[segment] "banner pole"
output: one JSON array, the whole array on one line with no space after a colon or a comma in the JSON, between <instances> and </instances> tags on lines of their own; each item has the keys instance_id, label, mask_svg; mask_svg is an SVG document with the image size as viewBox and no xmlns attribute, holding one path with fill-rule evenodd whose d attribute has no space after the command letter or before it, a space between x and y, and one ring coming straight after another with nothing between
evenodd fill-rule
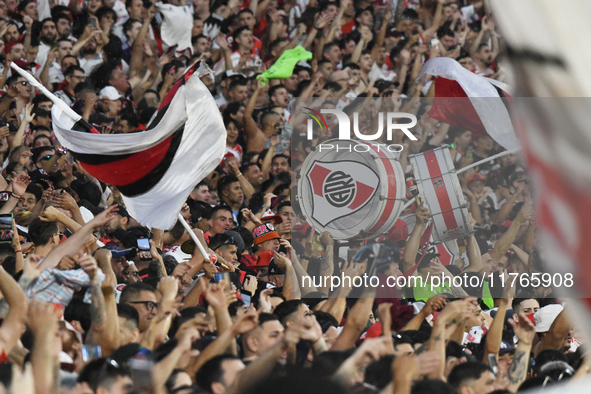
<instances>
[{"instance_id":1,"label":"banner pole","mask_svg":"<svg viewBox=\"0 0 591 394\"><path fill-rule=\"evenodd\" d=\"M208 254L201 242L193 231L192 229L180 213L179 212L178 218L181 223L183 226L187 231L192 239L195 243L205 260L205 261L210 262L209 252Z\"/></svg>"},{"instance_id":2,"label":"banner pole","mask_svg":"<svg viewBox=\"0 0 591 394\"><path fill-rule=\"evenodd\" d=\"M518 152L520 149L516 149L514 150L502 152L484 159L472 164L462 168L456 171L456 174L459 174L469 169L477 166L503 156L514 153Z\"/></svg>"}]
</instances>

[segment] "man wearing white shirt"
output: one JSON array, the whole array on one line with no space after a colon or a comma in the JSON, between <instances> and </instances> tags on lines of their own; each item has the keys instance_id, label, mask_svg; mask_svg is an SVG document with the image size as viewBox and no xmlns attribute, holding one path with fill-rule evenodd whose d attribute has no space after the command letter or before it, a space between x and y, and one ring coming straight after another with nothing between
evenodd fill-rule
<instances>
[{"instance_id":1,"label":"man wearing white shirt","mask_svg":"<svg viewBox=\"0 0 591 394\"><path fill-rule=\"evenodd\" d=\"M56 26L54 22L51 18L45 18L41 23L41 28L39 50L35 62L42 67L43 67L46 61L48 53L54 44L57 37L57 31Z\"/></svg>"}]
</instances>

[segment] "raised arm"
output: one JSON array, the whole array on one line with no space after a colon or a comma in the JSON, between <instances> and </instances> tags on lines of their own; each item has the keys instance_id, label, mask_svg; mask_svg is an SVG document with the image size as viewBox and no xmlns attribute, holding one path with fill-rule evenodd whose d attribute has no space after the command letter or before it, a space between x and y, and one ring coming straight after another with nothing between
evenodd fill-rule
<instances>
[{"instance_id":1,"label":"raised arm","mask_svg":"<svg viewBox=\"0 0 591 394\"><path fill-rule=\"evenodd\" d=\"M509 323L512 325L514 332L518 339L518 342L511 365L508 371L508 375L509 385L507 389L512 392L516 392L521 384L527 377L528 368L533 340L536 334L534 324L529 320L522 311L519 315L519 324L512 320L514 319L509 319Z\"/></svg>"},{"instance_id":2,"label":"raised arm","mask_svg":"<svg viewBox=\"0 0 591 394\"><path fill-rule=\"evenodd\" d=\"M504 254L509 250L514 242L518 232L522 224L531 219L532 213L531 207L526 202L523 206L507 230L499 240L497 241L493 250L490 254L492 259L495 263L499 261Z\"/></svg>"},{"instance_id":3,"label":"raised arm","mask_svg":"<svg viewBox=\"0 0 591 394\"><path fill-rule=\"evenodd\" d=\"M481 273L484 267L482 263L481 252L477 242L473 234L468 238L467 253L469 264L464 270L464 272L476 272Z\"/></svg>"},{"instance_id":4,"label":"raised arm","mask_svg":"<svg viewBox=\"0 0 591 394\"><path fill-rule=\"evenodd\" d=\"M257 85L252 96L248 102L244 114L244 129L248 140L247 147L247 152L254 151L258 152L264 149L265 140L266 140L265 136L258 126L252 115L259 95L262 91L262 78L257 81Z\"/></svg>"},{"instance_id":5,"label":"raised arm","mask_svg":"<svg viewBox=\"0 0 591 394\"><path fill-rule=\"evenodd\" d=\"M27 301L24 293L15 280L0 265L0 291L4 296L8 304L9 310L0 328L0 347L4 353L8 355L12 350L23 333L27 314Z\"/></svg>"},{"instance_id":6,"label":"raised arm","mask_svg":"<svg viewBox=\"0 0 591 394\"><path fill-rule=\"evenodd\" d=\"M375 288L371 288L364 289L361 298L357 300L355 304L351 309L345 323L343 330L332 345L331 350L347 350L354 346L356 341L366 327L372 308L376 291Z\"/></svg>"},{"instance_id":7,"label":"raised arm","mask_svg":"<svg viewBox=\"0 0 591 394\"><path fill-rule=\"evenodd\" d=\"M499 305L498 310L487 334L482 362L488 365L488 354L494 354L497 359L500 348L506 312L510 307L512 299L506 298L502 298Z\"/></svg>"},{"instance_id":8,"label":"raised arm","mask_svg":"<svg viewBox=\"0 0 591 394\"><path fill-rule=\"evenodd\" d=\"M31 360L32 364L36 393L51 393L53 390L56 368L58 365L58 357L59 351L55 353L56 337L58 329L58 314L53 305L49 303L33 302L30 307L28 327L33 334L34 338Z\"/></svg>"},{"instance_id":9,"label":"raised arm","mask_svg":"<svg viewBox=\"0 0 591 394\"><path fill-rule=\"evenodd\" d=\"M427 208L423 206L421 201L421 205L417 207L415 214L416 218L416 222L412 232L407 241L404 256L402 263L402 272L406 272L412 268L415 264L416 256L420 246L420 239L426 228L426 223L428 222L430 213Z\"/></svg>"},{"instance_id":10,"label":"raised arm","mask_svg":"<svg viewBox=\"0 0 591 394\"><path fill-rule=\"evenodd\" d=\"M33 107L33 103L29 103L25 105L24 117L22 121L16 134L15 135L11 145L11 150L22 144L22 142L26 128L30 122L35 118L35 114L31 114Z\"/></svg>"},{"instance_id":11,"label":"raised arm","mask_svg":"<svg viewBox=\"0 0 591 394\"><path fill-rule=\"evenodd\" d=\"M61 260L64 256L75 254L84 244L95 228L101 227L117 215L117 206L113 205L98 215L92 220L83 226L69 238L60 244L47 255L42 262L39 267L41 270L49 268L54 268Z\"/></svg>"},{"instance_id":12,"label":"raised arm","mask_svg":"<svg viewBox=\"0 0 591 394\"><path fill-rule=\"evenodd\" d=\"M155 7L153 5L148 11L148 16L145 20L133 44L130 65L130 76L134 76L139 70L142 66L144 45L144 41L148 33L151 21L154 17L156 13Z\"/></svg>"}]
</instances>

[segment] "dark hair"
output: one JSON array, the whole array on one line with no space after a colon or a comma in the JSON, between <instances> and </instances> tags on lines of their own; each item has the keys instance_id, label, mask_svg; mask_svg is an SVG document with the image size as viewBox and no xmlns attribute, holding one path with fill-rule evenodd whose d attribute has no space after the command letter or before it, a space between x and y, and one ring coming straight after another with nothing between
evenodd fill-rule
<instances>
[{"instance_id":1,"label":"dark hair","mask_svg":"<svg viewBox=\"0 0 591 394\"><path fill-rule=\"evenodd\" d=\"M279 84L274 86L273 86L269 88L268 95L270 98L273 97L276 91L282 88L286 88L285 87L283 84Z\"/></svg>"},{"instance_id":2,"label":"dark hair","mask_svg":"<svg viewBox=\"0 0 591 394\"><path fill-rule=\"evenodd\" d=\"M232 215L233 213L230 207L226 204L218 204L212 209L210 214L210 218L214 218L214 216L217 212L222 211L226 211L231 213Z\"/></svg>"},{"instance_id":3,"label":"dark hair","mask_svg":"<svg viewBox=\"0 0 591 394\"><path fill-rule=\"evenodd\" d=\"M223 118L224 122L229 121L227 120L234 119L230 116L232 115L236 115L239 111L241 107L244 107L244 104L240 102L233 102L227 104L223 112ZM230 85L230 91L232 88L232 82Z\"/></svg>"},{"instance_id":4,"label":"dark hair","mask_svg":"<svg viewBox=\"0 0 591 394\"><path fill-rule=\"evenodd\" d=\"M449 384L440 380L426 379L415 382L410 393L415 394L429 394L433 393L444 394L455 394L456 392L453 387Z\"/></svg>"},{"instance_id":5,"label":"dark hair","mask_svg":"<svg viewBox=\"0 0 591 394\"><path fill-rule=\"evenodd\" d=\"M405 20L415 20L419 19L419 16L417 11L413 9L409 8L405 8L402 12L400 16L400 19Z\"/></svg>"},{"instance_id":6,"label":"dark hair","mask_svg":"<svg viewBox=\"0 0 591 394\"><path fill-rule=\"evenodd\" d=\"M62 64L64 60L68 58L72 58L76 60L76 65L79 65L79 61L77 57L73 55L69 54L71 55L65 55L62 59ZM39 95L42 96L44 95ZM39 97L38 95L37 97ZM61 67L61 64L60 65Z\"/></svg>"},{"instance_id":7,"label":"dark hair","mask_svg":"<svg viewBox=\"0 0 591 394\"><path fill-rule=\"evenodd\" d=\"M392 379L392 363L394 359L394 355L387 355L372 363L367 366L365 373L365 382L374 386L379 389L383 389L389 384Z\"/></svg>"},{"instance_id":8,"label":"dark hair","mask_svg":"<svg viewBox=\"0 0 591 394\"><path fill-rule=\"evenodd\" d=\"M38 218L35 218L30 224L28 234L35 246L39 247L47 244L53 235L59 232L58 226L56 222L45 222Z\"/></svg>"},{"instance_id":9,"label":"dark hair","mask_svg":"<svg viewBox=\"0 0 591 394\"><path fill-rule=\"evenodd\" d=\"M287 42L287 39L283 37L281 37L272 41L269 45L269 52L273 51L278 45L284 42Z\"/></svg>"},{"instance_id":10,"label":"dark hair","mask_svg":"<svg viewBox=\"0 0 591 394\"><path fill-rule=\"evenodd\" d=\"M481 362L467 362L456 366L451 372L448 377L448 383L454 387L458 392L465 382L469 380L478 380L484 372L492 372L491 368L487 365Z\"/></svg>"},{"instance_id":11,"label":"dark hair","mask_svg":"<svg viewBox=\"0 0 591 394\"><path fill-rule=\"evenodd\" d=\"M514 298L512 302L512 309L517 315L517 309L520 307L521 303L529 299L534 299L537 301L533 292L528 290L524 291L519 294L519 298Z\"/></svg>"},{"instance_id":12,"label":"dark hair","mask_svg":"<svg viewBox=\"0 0 591 394\"><path fill-rule=\"evenodd\" d=\"M314 357L313 365L311 369L313 371L314 375L320 378L324 378L332 375L336 372L343 362L353 354L356 348L352 348L347 350L329 350L324 352L319 355ZM285 302L277 306L283 305Z\"/></svg>"},{"instance_id":13,"label":"dark hair","mask_svg":"<svg viewBox=\"0 0 591 394\"><path fill-rule=\"evenodd\" d=\"M266 313L264 312L259 315L259 326L261 326L265 323L269 321L280 321L277 315L276 315L272 313Z\"/></svg>"},{"instance_id":14,"label":"dark hair","mask_svg":"<svg viewBox=\"0 0 591 394\"><path fill-rule=\"evenodd\" d=\"M69 15L63 12L59 12L55 13L54 12L58 6L56 6L52 9L52 13L54 14L52 17L52 19L56 25L57 28L58 21L61 19L66 19L71 25L71 19ZM69 9L68 11L66 7L67 12L69 12Z\"/></svg>"},{"instance_id":15,"label":"dark hair","mask_svg":"<svg viewBox=\"0 0 591 394\"><path fill-rule=\"evenodd\" d=\"M272 163L275 159L280 158L285 158L287 160L288 164L292 164L290 162L290 157L284 154L275 154L272 159Z\"/></svg>"},{"instance_id":16,"label":"dark hair","mask_svg":"<svg viewBox=\"0 0 591 394\"><path fill-rule=\"evenodd\" d=\"M437 38L440 39L445 36L455 37L455 34L453 30L446 26L441 26L437 31Z\"/></svg>"},{"instance_id":17,"label":"dark hair","mask_svg":"<svg viewBox=\"0 0 591 394\"><path fill-rule=\"evenodd\" d=\"M138 328L139 324L139 314L136 309L132 306L128 304L123 304L121 303L117 305L117 311L118 317L122 317L128 322L129 322L133 325L133 329Z\"/></svg>"},{"instance_id":18,"label":"dark hair","mask_svg":"<svg viewBox=\"0 0 591 394\"><path fill-rule=\"evenodd\" d=\"M236 14L239 16L244 13L248 13L254 16L254 15L253 11L247 8L243 9L242 9Z\"/></svg>"},{"instance_id":19,"label":"dark hair","mask_svg":"<svg viewBox=\"0 0 591 394\"><path fill-rule=\"evenodd\" d=\"M84 69L76 65L71 65L73 66L69 66L64 72L64 75L65 77L73 75L74 71L79 71L83 73L84 73Z\"/></svg>"},{"instance_id":20,"label":"dark hair","mask_svg":"<svg viewBox=\"0 0 591 394\"><path fill-rule=\"evenodd\" d=\"M83 92L90 92L94 93L94 88L91 82L83 81L77 84L74 89L74 94L78 95Z\"/></svg>"},{"instance_id":21,"label":"dark hair","mask_svg":"<svg viewBox=\"0 0 591 394\"><path fill-rule=\"evenodd\" d=\"M155 289L151 286L147 284L143 283L133 283L125 286L120 295L119 304L126 304L141 293L145 291L154 293Z\"/></svg>"},{"instance_id":22,"label":"dark hair","mask_svg":"<svg viewBox=\"0 0 591 394\"><path fill-rule=\"evenodd\" d=\"M102 359L103 363L99 370L96 380L96 385L93 389L93 391L97 391L98 387L102 387L110 389L117 379L122 376L126 376L131 377L131 372L128 367L125 366L110 358L105 358L107 359Z\"/></svg>"},{"instance_id":23,"label":"dark hair","mask_svg":"<svg viewBox=\"0 0 591 394\"><path fill-rule=\"evenodd\" d=\"M41 200L43 193L43 189L41 186L34 184L29 184L29 185L26 190L26 194L27 193L33 194L36 198L36 202L38 202ZM40 137L50 138L45 135L39 135L34 139L36 140Z\"/></svg>"},{"instance_id":24,"label":"dark hair","mask_svg":"<svg viewBox=\"0 0 591 394\"><path fill-rule=\"evenodd\" d=\"M229 91L230 91L239 86L247 86L247 80L245 79L236 79L231 82L229 86Z\"/></svg>"},{"instance_id":25,"label":"dark hair","mask_svg":"<svg viewBox=\"0 0 591 394\"><path fill-rule=\"evenodd\" d=\"M225 190L229 188L232 183L239 182L238 178L236 176L232 175L226 175L219 180L217 185L218 193L221 195Z\"/></svg>"},{"instance_id":26,"label":"dark hair","mask_svg":"<svg viewBox=\"0 0 591 394\"><path fill-rule=\"evenodd\" d=\"M278 305L274 311L274 312L279 318L282 324L284 324L292 314L297 312L299 308L304 302L300 299L294 299L292 300L288 300Z\"/></svg>"},{"instance_id":27,"label":"dark hair","mask_svg":"<svg viewBox=\"0 0 591 394\"><path fill-rule=\"evenodd\" d=\"M99 22L100 22L101 18L110 13L113 17L115 23L117 20L117 15L115 11L111 8L106 6L102 6L96 11L95 15Z\"/></svg>"},{"instance_id":28,"label":"dark hair","mask_svg":"<svg viewBox=\"0 0 591 394\"><path fill-rule=\"evenodd\" d=\"M567 362L568 360L565 354L559 350L553 349L544 349L539 353L535 359L535 364L534 362L533 371L535 375L539 374L541 368L546 364L553 361L562 361Z\"/></svg>"},{"instance_id":29,"label":"dark hair","mask_svg":"<svg viewBox=\"0 0 591 394\"><path fill-rule=\"evenodd\" d=\"M126 33L132 29L134 23L141 23L141 21L137 19L133 19L129 18L122 26L123 32L124 33L126 37L127 35Z\"/></svg>"},{"instance_id":30,"label":"dark hair","mask_svg":"<svg viewBox=\"0 0 591 394\"><path fill-rule=\"evenodd\" d=\"M173 370L165 383L165 387L167 391L167 393L171 393L173 390L174 384L176 380L177 375L181 373L188 373L183 369L177 368Z\"/></svg>"},{"instance_id":31,"label":"dark hair","mask_svg":"<svg viewBox=\"0 0 591 394\"><path fill-rule=\"evenodd\" d=\"M285 207L290 207L292 206L290 201L284 201L277 205L276 209L275 207L275 212L278 213Z\"/></svg>"},{"instance_id":32,"label":"dark hair","mask_svg":"<svg viewBox=\"0 0 591 394\"><path fill-rule=\"evenodd\" d=\"M241 26L233 32L233 35L235 41L244 31L251 31L251 29L247 26ZM210 10L213 11L213 10L214 9Z\"/></svg>"},{"instance_id":33,"label":"dark hair","mask_svg":"<svg viewBox=\"0 0 591 394\"><path fill-rule=\"evenodd\" d=\"M314 314L318 323L319 323L324 333L325 332L331 327L331 326L337 328L338 328L339 324L335 317L331 314L327 312L321 311L315 311Z\"/></svg>"},{"instance_id":34,"label":"dark hair","mask_svg":"<svg viewBox=\"0 0 591 394\"><path fill-rule=\"evenodd\" d=\"M195 380L199 386L199 387L208 392L212 392L211 388L211 384L215 382L220 382L223 378L224 371L222 365L225 361L234 360L241 360L236 356L228 354L222 354L211 359L204 364L196 373Z\"/></svg>"}]
</instances>

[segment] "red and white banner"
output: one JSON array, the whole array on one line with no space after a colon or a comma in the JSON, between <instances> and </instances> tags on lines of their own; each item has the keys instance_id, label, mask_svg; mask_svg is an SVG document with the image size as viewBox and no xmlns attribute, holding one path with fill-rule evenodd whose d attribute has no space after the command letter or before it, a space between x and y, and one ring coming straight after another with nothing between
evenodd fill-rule
<instances>
[{"instance_id":1,"label":"red and white banner","mask_svg":"<svg viewBox=\"0 0 591 394\"><path fill-rule=\"evenodd\" d=\"M439 57L427 61L421 70L418 80L424 83L426 75L434 75L435 97L432 107L428 113L431 117L454 126L469 130L478 135L490 135L495 141L508 150L513 150L521 147L516 136L510 116L508 86L497 81L479 76L464 68L456 60L445 57Z\"/></svg>"},{"instance_id":2,"label":"red and white banner","mask_svg":"<svg viewBox=\"0 0 591 394\"><path fill-rule=\"evenodd\" d=\"M145 131L122 134L99 134L78 115L62 105L54 105L52 109L53 129L60 143L68 149L90 175L116 188L120 191L129 214L143 225L164 230L169 229L176 223L181 207L196 184L217 167L225 152L226 130L212 95L199 78L208 71L203 63L197 63L188 69L167 94ZM30 78L35 87L40 84Z\"/></svg>"}]
</instances>

